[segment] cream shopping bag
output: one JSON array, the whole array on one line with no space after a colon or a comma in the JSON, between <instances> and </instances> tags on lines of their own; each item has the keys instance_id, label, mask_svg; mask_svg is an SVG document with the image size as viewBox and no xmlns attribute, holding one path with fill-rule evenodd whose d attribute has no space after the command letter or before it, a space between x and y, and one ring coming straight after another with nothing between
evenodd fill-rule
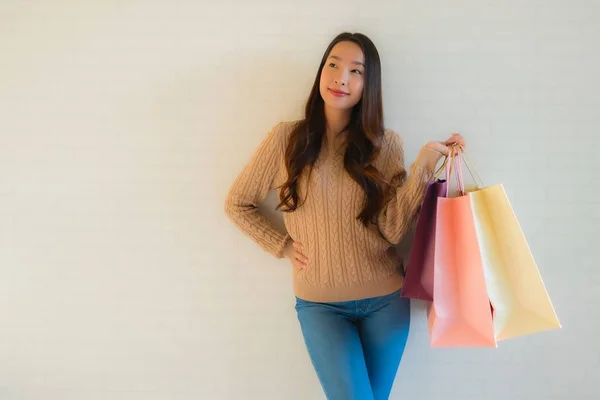
<instances>
[{"instance_id":1,"label":"cream shopping bag","mask_svg":"<svg viewBox=\"0 0 600 400\"><path fill-rule=\"evenodd\" d=\"M468 158L463 153L463 158L467 167L477 184L477 188L469 192L478 241L483 263L486 284L491 303L494 309L494 333L497 341L549 330L561 327L531 251L502 184L485 187Z\"/></svg>"}]
</instances>

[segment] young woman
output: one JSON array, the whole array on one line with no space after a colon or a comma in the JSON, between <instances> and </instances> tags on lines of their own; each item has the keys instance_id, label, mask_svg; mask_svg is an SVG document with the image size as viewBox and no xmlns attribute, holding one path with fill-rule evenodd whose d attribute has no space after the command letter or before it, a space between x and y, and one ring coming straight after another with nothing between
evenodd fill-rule
<instances>
[{"instance_id":1,"label":"young woman","mask_svg":"<svg viewBox=\"0 0 600 400\"><path fill-rule=\"evenodd\" d=\"M384 128L379 54L371 40L363 34L342 33L335 38L325 51L306 105L304 120L276 123L231 188L225 203L226 214L244 233L277 258L287 257L293 266L293 279L297 314L309 355L327 398L331 400L376 400L388 398L408 336L410 319L409 300L398 295L404 279L397 260L390 248L401 240L415 219L428 182L432 177L437 164L453 144L464 146L463 138L456 134L444 142L431 141L421 149L408 174L405 168L402 140L394 131ZM278 189L287 233L280 231L263 217L257 207L272 189Z\"/></svg>"}]
</instances>

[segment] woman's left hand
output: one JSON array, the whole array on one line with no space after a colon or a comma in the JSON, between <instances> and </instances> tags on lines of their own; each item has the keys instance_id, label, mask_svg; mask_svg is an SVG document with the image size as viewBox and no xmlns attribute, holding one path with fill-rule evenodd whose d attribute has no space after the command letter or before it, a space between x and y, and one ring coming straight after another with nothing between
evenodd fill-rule
<instances>
[{"instance_id":1,"label":"woman's left hand","mask_svg":"<svg viewBox=\"0 0 600 400\"><path fill-rule=\"evenodd\" d=\"M457 133L453 133L453 134L450 138L443 142L438 142L434 141L427 143L426 147L437 151L441 153L445 156L449 156L449 146L456 144L461 147L460 148L464 150L466 146L465 140L461 135Z\"/></svg>"}]
</instances>

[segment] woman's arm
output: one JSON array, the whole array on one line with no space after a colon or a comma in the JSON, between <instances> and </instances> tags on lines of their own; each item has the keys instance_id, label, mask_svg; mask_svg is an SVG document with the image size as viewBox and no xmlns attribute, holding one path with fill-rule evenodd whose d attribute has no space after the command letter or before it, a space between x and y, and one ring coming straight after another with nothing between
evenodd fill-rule
<instances>
[{"instance_id":1,"label":"woman's arm","mask_svg":"<svg viewBox=\"0 0 600 400\"><path fill-rule=\"evenodd\" d=\"M242 232L253 240L262 248L278 258L283 258L284 249L289 239L289 235L279 230L259 212L258 207L265 199L269 191L275 188L275 181L284 157L285 147L285 130L284 123L280 123L274 126L255 152L249 162L238 176L230 189L225 201L224 208L227 215Z\"/></svg>"},{"instance_id":2,"label":"woman's arm","mask_svg":"<svg viewBox=\"0 0 600 400\"><path fill-rule=\"evenodd\" d=\"M388 131L384 140L384 169L383 174L387 177L391 176L391 197L389 201L379 214L377 224L382 235L392 244L398 244L409 230L416 216L424 197L427 186L434 174L436 166L443 154L426 146L421 149L417 158L410 168L410 172L407 178L407 172L404 166L404 153L402 140L398 134L392 131Z\"/></svg>"}]
</instances>

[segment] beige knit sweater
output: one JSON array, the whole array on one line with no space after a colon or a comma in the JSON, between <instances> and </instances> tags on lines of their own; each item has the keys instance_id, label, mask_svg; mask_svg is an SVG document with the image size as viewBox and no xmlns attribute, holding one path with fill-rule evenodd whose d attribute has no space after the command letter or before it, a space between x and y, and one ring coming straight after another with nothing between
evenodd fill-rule
<instances>
[{"instance_id":1,"label":"beige knit sweater","mask_svg":"<svg viewBox=\"0 0 600 400\"><path fill-rule=\"evenodd\" d=\"M284 183L287 175L284 159L285 150L294 122L281 122L274 126L235 181L225 201L225 210L230 219L247 235L265 250L278 258L283 258L283 250L289 239L303 243L309 266L301 270L293 269L294 295L306 300L324 302L346 301L385 295L402 287L403 278L399 269L399 261L390 248L393 244L397 244L407 232L413 222L429 181L442 154L424 147L411 167L408 176L404 167L402 139L390 129L385 131L382 150L374 165L387 179L392 179L395 195L379 215L377 225L366 227L356 218L364 204L364 192L345 170L343 164L343 150L330 153L324 145L308 182L308 173L303 174L299 183L300 200L307 194L306 201L294 212L283 214L287 232L282 232L261 215L257 207L266 197L269 191Z\"/></svg>"}]
</instances>

